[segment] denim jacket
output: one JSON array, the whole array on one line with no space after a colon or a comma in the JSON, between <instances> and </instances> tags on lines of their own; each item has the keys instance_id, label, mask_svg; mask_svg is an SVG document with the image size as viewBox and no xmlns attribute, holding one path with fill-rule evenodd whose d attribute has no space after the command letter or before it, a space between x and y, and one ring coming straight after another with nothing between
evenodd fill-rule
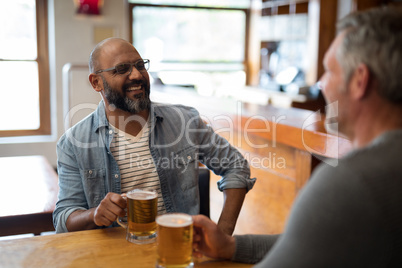
<instances>
[{"instance_id":1,"label":"denim jacket","mask_svg":"<svg viewBox=\"0 0 402 268\"><path fill-rule=\"evenodd\" d=\"M150 114L151 129L149 139L149 147L159 176L162 195L167 212L182 212L190 214L199 214L198 161L204 164L216 174L223 177L218 181L218 187L220 191L230 188L245 188L249 191L253 186L256 179L250 179L250 170L246 159L223 138L213 132L211 128L204 124L197 111L193 108L177 105L171 105L152 103ZM120 181L121 177L118 165L110 150L110 145L114 132L106 117L105 105L102 100L96 110L84 119L68 130L60 139L57 145L59 184L59 191L58 200L53 216L54 225L57 232L67 232L66 223L68 216L76 210L86 210L97 206L108 192L121 193Z\"/></svg>"}]
</instances>

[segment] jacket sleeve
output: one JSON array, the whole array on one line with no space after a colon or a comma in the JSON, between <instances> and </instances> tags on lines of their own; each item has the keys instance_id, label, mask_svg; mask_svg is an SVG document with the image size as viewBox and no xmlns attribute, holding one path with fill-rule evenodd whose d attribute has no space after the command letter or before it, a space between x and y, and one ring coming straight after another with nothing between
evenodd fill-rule
<instances>
[{"instance_id":1,"label":"jacket sleeve","mask_svg":"<svg viewBox=\"0 0 402 268\"><path fill-rule=\"evenodd\" d=\"M57 145L57 165L59 180L59 189L58 200L56 204L56 207L53 213L53 221L55 229L57 233L68 232L66 225L67 219L71 213L77 210L84 210L88 209L79 169L75 155L73 151L73 147L66 135L63 135Z\"/></svg>"},{"instance_id":2,"label":"jacket sleeve","mask_svg":"<svg viewBox=\"0 0 402 268\"><path fill-rule=\"evenodd\" d=\"M255 178L250 178L250 168L248 162L239 151L224 138L219 135L208 125L204 123L196 110L194 110L198 125L198 129L200 136L200 161L204 164L216 174L222 177L218 182L218 189L221 191L232 188L244 188L248 191L252 188L256 180Z\"/></svg>"}]
</instances>

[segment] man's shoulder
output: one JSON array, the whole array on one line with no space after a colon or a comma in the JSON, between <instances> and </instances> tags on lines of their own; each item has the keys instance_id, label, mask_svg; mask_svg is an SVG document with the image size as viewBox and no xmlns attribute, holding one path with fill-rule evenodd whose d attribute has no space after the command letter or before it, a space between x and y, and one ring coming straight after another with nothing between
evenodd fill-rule
<instances>
[{"instance_id":1,"label":"man's shoulder","mask_svg":"<svg viewBox=\"0 0 402 268\"><path fill-rule=\"evenodd\" d=\"M400 164L400 159L402 156L402 130L396 130L392 131L386 132L379 136L375 139L368 145L362 148L354 150L347 155L339 161L341 167L345 167L349 169L355 169L368 171L372 171L380 169L389 168L394 166L398 167L402 169L402 167Z\"/></svg>"},{"instance_id":2,"label":"man's shoulder","mask_svg":"<svg viewBox=\"0 0 402 268\"><path fill-rule=\"evenodd\" d=\"M89 130L94 126L94 125L96 121L96 116L95 112L93 112L91 113L82 119L74 125L68 130L72 131Z\"/></svg>"},{"instance_id":3,"label":"man's shoulder","mask_svg":"<svg viewBox=\"0 0 402 268\"><path fill-rule=\"evenodd\" d=\"M59 140L59 142L62 142L68 138L72 137L72 135L76 139L81 139L85 137L87 137L92 133L95 126L96 116L94 111L66 130Z\"/></svg>"},{"instance_id":4,"label":"man's shoulder","mask_svg":"<svg viewBox=\"0 0 402 268\"><path fill-rule=\"evenodd\" d=\"M159 114L163 116L168 115L169 115L173 112L174 113L180 113L185 114L198 115L198 111L193 107L179 104L156 103L152 103L152 107L157 115Z\"/></svg>"},{"instance_id":5,"label":"man's shoulder","mask_svg":"<svg viewBox=\"0 0 402 268\"><path fill-rule=\"evenodd\" d=\"M74 132L81 131L85 131L102 126L103 125L108 125L107 119L106 118L104 102L102 100L100 103L96 105L97 104L84 105L86 106L81 108L83 109L79 109L75 112L80 112L83 110L92 110L92 112L87 115L72 126L67 130L66 131L66 132L70 131ZM70 112L69 118L74 118L75 114ZM71 121L68 122L71 124ZM65 119L68 120L70 119Z\"/></svg>"},{"instance_id":6,"label":"man's shoulder","mask_svg":"<svg viewBox=\"0 0 402 268\"><path fill-rule=\"evenodd\" d=\"M312 175L312 181L316 181L316 184L326 185L326 187L332 187L336 185L349 188L353 185L357 185L360 187L376 187L380 184L385 184L394 185L402 183L393 179L392 174L402 174L402 165L400 165L400 160L402 156L402 132L398 133L394 133L388 133L377 139L366 147L354 150L347 155L335 161L326 163L321 163L316 169Z\"/></svg>"}]
</instances>

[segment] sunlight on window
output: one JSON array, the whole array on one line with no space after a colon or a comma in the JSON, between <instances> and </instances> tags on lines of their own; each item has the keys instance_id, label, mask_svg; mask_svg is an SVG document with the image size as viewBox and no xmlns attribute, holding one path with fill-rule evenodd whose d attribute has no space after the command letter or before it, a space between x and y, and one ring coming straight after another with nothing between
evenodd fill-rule
<instances>
[{"instance_id":1,"label":"sunlight on window","mask_svg":"<svg viewBox=\"0 0 402 268\"><path fill-rule=\"evenodd\" d=\"M153 7L145 6L133 6L133 39L134 45L143 57L151 59L150 73L165 85L183 86L195 88L202 95L213 95L222 87L228 88L234 85L240 87L245 85L245 69L244 65L245 51L246 13L241 10L213 9L203 8L197 9L193 8L157 6Z\"/></svg>"},{"instance_id":2,"label":"sunlight on window","mask_svg":"<svg viewBox=\"0 0 402 268\"><path fill-rule=\"evenodd\" d=\"M191 0L193 1L185 0L129 0L130 3L141 3L145 4L166 5L172 5L195 6L199 6L220 7L243 8L248 8L250 5L250 0L218 0L220 1L214 0Z\"/></svg>"},{"instance_id":3,"label":"sunlight on window","mask_svg":"<svg viewBox=\"0 0 402 268\"><path fill-rule=\"evenodd\" d=\"M37 57L36 22L35 0L21 0L5 1L1 0L0 3L0 28L0 59L19 60L35 60Z\"/></svg>"},{"instance_id":4,"label":"sunlight on window","mask_svg":"<svg viewBox=\"0 0 402 268\"><path fill-rule=\"evenodd\" d=\"M244 58L245 18L244 12L240 11L214 10L203 9L179 8L135 7L133 10L133 16L134 20L133 27L134 44L138 50L146 53L148 41L156 38L160 40L158 45L161 50L164 61L179 61L190 62L194 61L211 62L224 62L233 61L242 62Z\"/></svg>"},{"instance_id":5,"label":"sunlight on window","mask_svg":"<svg viewBox=\"0 0 402 268\"><path fill-rule=\"evenodd\" d=\"M39 129L39 100L38 77L38 70L36 62L0 62L0 72L2 75L2 87L0 87L0 94L2 102L0 106L0 130Z\"/></svg>"},{"instance_id":6,"label":"sunlight on window","mask_svg":"<svg viewBox=\"0 0 402 268\"><path fill-rule=\"evenodd\" d=\"M0 95L2 102L0 106L0 130L19 130L38 129L40 125L39 107L38 65L36 61L37 55L36 24L36 12L34 0L15 0L13 1L0 1L0 36L0 71L2 79L2 87L0 87Z\"/></svg>"}]
</instances>

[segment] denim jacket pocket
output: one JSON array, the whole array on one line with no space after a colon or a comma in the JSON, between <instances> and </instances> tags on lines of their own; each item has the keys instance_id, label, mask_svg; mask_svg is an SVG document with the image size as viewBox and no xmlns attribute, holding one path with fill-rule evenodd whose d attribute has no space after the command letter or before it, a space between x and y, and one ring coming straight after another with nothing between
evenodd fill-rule
<instances>
[{"instance_id":1,"label":"denim jacket pocket","mask_svg":"<svg viewBox=\"0 0 402 268\"><path fill-rule=\"evenodd\" d=\"M178 179L181 186L182 191L185 191L194 187L198 182L198 155L197 150L193 147L189 147L175 153L175 157L178 171Z\"/></svg>"},{"instance_id":2,"label":"denim jacket pocket","mask_svg":"<svg viewBox=\"0 0 402 268\"><path fill-rule=\"evenodd\" d=\"M89 207L92 208L98 206L104 197L106 193L105 192L105 173L106 175L105 169L88 169L86 170L80 170L81 174L83 178L83 185L85 194Z\"/></svg>"}]
</instances>

